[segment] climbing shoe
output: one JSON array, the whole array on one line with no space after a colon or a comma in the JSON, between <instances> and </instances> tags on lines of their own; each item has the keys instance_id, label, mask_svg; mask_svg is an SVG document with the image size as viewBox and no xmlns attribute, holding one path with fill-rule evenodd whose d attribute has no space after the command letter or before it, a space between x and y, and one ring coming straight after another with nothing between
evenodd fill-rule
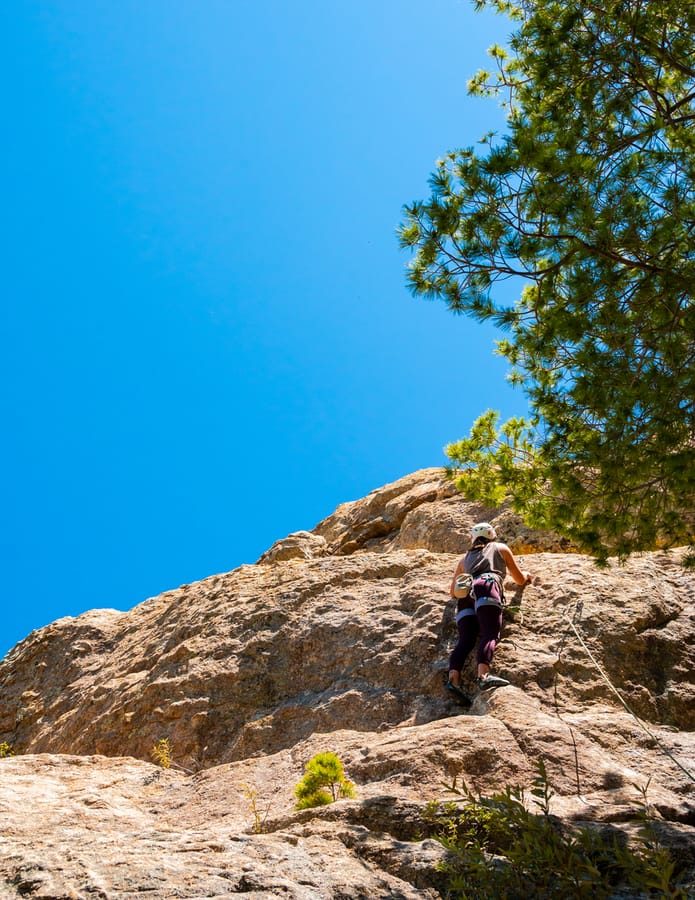
<instances>
[{"instance_id":1,"label":"climbing shoe","mask_svg":"<svg viewBox=\"0 0 695 900\"><path fill-rule=\"evenodd\" d=\"M472 702L471 700L460 687L447 680L446 684L446 688L453 696L453 697L458 704L466 707L470 707Z\"/></svg>"},{"instance_id":2,"label":"climbing shoe","mask_svg":"<svg viewBox=\"0 0 695 900\"><path fill-rule=\"evenodd\" d=\"M488 690L504 686L507 686L511 683L507 680L498 676L489 674L486 676L478 678L478 685L481 690Z\"/></svg>"}]
</instances>

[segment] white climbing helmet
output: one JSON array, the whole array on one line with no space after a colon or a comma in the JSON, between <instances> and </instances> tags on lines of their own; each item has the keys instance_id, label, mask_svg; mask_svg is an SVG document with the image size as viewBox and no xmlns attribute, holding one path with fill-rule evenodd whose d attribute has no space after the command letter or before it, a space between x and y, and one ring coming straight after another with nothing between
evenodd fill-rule
<instances>
[{"instance_id":1,"label":"white climbing helmet","mask_svg":"<svg viewBox=\"0 0 695 900\"><path fill-rule=\"evenodd\" d=\"M486 522L481 522L474 525L471 530L471 540L473 545L477 539L481 537L485 538L488 540L493 541L497 538L497 533L492 525Z\"/></svg>"}]
</instances>

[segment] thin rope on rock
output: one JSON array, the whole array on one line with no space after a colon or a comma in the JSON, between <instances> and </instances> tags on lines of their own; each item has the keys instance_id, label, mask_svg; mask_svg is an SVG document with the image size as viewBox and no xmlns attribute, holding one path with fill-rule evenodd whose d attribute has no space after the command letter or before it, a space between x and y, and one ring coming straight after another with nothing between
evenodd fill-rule
<instances>
[{"instance_id":1,"label":"thin rope on rock","mask_svg":"<svg viewBox=\"0 0 695 900\"><path fill-rule=\"evenodd\" d=\"M634 719L643 731L653 740L660 751L670 758L683 773L691 780L695 783L695 775L683 766L680 762L661 742L657 737L635 713L629 706L612 682L595 657L579 632L574 623L564 612L562 616L568 624L600 674L625 709Z\"/></svg>"}]
</instances>

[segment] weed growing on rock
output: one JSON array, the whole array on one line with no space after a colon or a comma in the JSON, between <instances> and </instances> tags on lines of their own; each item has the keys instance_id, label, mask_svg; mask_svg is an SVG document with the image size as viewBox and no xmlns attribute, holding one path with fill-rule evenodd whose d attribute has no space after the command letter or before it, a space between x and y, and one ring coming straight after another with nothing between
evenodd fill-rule
<instances>
[{"instance_id":1,"label":"weed growing on rock","mask_svg":"<svg viewBox=\"0 0 695 900\"><path fill-rule=\"evenodd\" d=\"M253 818L253 833L258 834L263 833L266 820L272 807L272 799L266 802L265 807L261 809L257 787L242 782L240 786L247 801L248 806Z\"/></svg>"},{"instance_id":2,"label":"weed growing on rock","mask_svg":"<svg viewBox=\"0 0 695 900\"><path fill-rule=\"evenodd\" d=\"M657 897L672 898L686 898L686 892L672 886L678 880L679 864L673 859L669 850L661 844L655 824L656 820L647 797L650 778L644 787L633 785L642 795L640 806L635 818L640 823L638 834L641 847L640 866L635 870L627 864L625 867L631 879L632 884L637 890L656 892ZM627 852L623 848L619 848L621 854Z\"/></svg>"},{"instance_id":3,"label":"weed growing on rock","mask_svg":"<svg viewBox=\"0 0 695 900\"><path fill-rule=\"evenodd\" d=\"M0 758L10 757L15 755L15 751L13 747L7 742L3 741L4 742L0 742Z\"/></svg>"},{"instance_id":4,"label":"weed growing on rock","mask_svg":"<svg viewBox=\"0 0 695 900\"><path fill-rule=\"evenodd\" d=\"M172 751L168 737L158 740L151 750L151 755L156 764L165 769L169 769L172 765L173 759Z\"/></svg>"},{"instance_id":5,"label":"weed growing on rock","mask_svg":"<svg viewBox=\"0 0 695 900\"><path fill-rule=\"evenodd\" d=\"M465 784L458 788L456 778L448 788L458 799L444 803L432 802L426 807L423 818L427 828L449 851L448 859L437 866L446 880L447 896L451 900L550 900L561 896L565 900L607 900L623 887L636 892L629 896L656 896L673 900L687 900L686 890L678 884L678 867L666 848L658 843L646 799L637 817L642 822L637 845L629 848L623 834L607 833L588 826L568 828L548 812L552 794L542 760L530 794L542 812L535 814L527 808L523 788L510 787L487 798L475 796Z\"/></svg>"},{"instance_id":6,"label":"weed growing on rock","mask_svg":"<svg viewBox=\"0 0 695 900\"><path fill-rule=\"evenodd\" d=\"M296 809L305 809L329 804L340 798L353 798L355 794L354 784L345 778L342 764L336 753L324 752L315 755L305 766L305 773L302 779L295 787L295 794L298 801L296 805Z\"/></svg>"}]
</instances>

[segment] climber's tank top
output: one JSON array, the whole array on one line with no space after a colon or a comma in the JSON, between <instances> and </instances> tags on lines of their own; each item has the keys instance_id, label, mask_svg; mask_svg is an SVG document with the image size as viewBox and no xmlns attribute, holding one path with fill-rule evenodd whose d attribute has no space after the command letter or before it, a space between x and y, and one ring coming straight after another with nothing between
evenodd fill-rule
<instances>
[{"instance_id":1,"label":"climber's tank top","mask_svg":"<svg viewBox=\"0 0 695 900\"><path fill-rule=\"evenodd\" d=\"M506 578L507 570L506 563L500 550L501 544L498 542L490 542L481 547L469 550L464 557L464 572L475 577L486 572L494 572L501 576L502 581Z\"/></svg>"}]
</instances>

